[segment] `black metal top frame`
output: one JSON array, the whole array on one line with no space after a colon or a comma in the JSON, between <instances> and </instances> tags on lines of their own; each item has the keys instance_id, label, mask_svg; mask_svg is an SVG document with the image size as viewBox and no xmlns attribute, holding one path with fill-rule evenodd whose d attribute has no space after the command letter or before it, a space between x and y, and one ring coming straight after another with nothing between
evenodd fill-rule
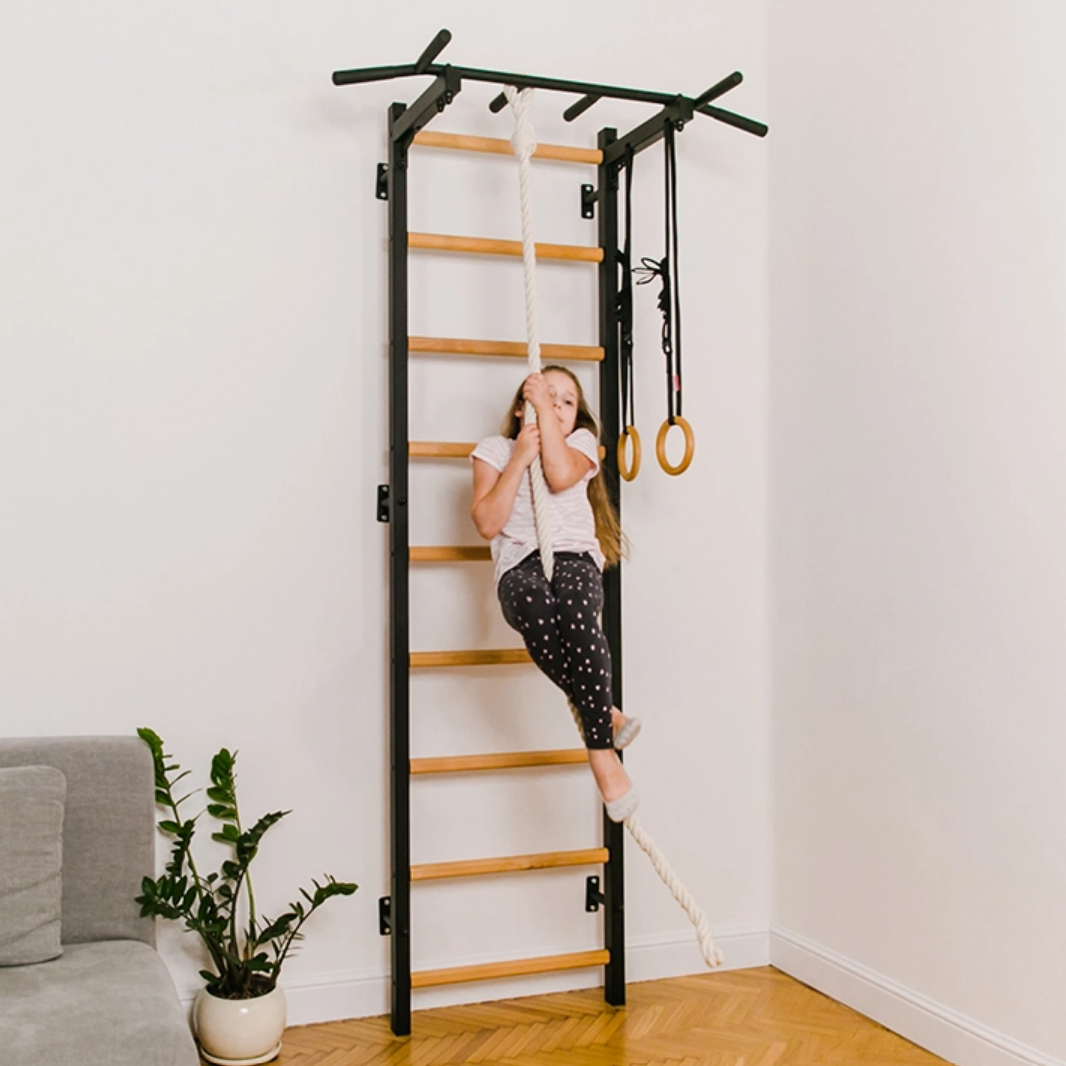
<instances>
[{"instance_id":1,"label":"black metal top frame","mask_svg":"<svg viewBox=\"0 0 1066 1066\"><path fill-rule=\"evenodd\" d=\"M431 62L452 38L449 31L441 30L416 63L335 71L332 76L333 83L338 86L390 80L412 76L431 75L439 80L408 110L416 111L421 100L431 94L434 109L442 110L444 105L437 102L449 89L442 87L442 78L454 87L450 90L453 96L463 79L522 88L536 88L578 95L582 98L570 106L563 115L569 122L602 98L617 99L656 104L665 107L676 105L688 111L688 119L699 113L756 136L763 137L768 133L768 125L735 113L711 106L711 102L740 84L744 77L738 72L732 73L695 98L638 89L456 66ZM490 106L495 112L503 106L498 96ZM413 117L412 126L419 121Z\"/></svg>"}]
</instances>

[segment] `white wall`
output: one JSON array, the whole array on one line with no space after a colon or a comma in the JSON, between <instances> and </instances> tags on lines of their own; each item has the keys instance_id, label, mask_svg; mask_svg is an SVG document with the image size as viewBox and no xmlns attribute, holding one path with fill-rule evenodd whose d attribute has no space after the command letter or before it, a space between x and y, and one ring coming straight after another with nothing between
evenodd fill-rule
<instances>
[{"instance_id":1,"label":"white wall","mask_svg":"<svg viewBox=\"0 0 1066 1066\"><path fill-rule=\"evenodd\" d=\"M851 4L818 1L771 4L771 484L775 837L774 918L785 958L827 963L907 996L1028 1062L1066 1056L1062 1013L1066 837L1063 833L1066 675L1061 645L1066 629L1065 363L1066 163L1058 109L1066 88L1059 47L1066 25L1061 5L1044 2Z\"/></svg>"},{"instance_id":2,"label":"white wall","mask_svg":"<svg viewBox=\"0 0 1066 1066\"><path fill-rule=\"evenodd\" d=\"M444 20L456 36L447 56L460 63L696 93L737 67L750 78L728 103L759 118L766 112L764 4L501 4L409 5L175 4L111 0L90 9L19 6L4 17L0 106L0 361L0 712L5 734L126 733L150 724L202 783L209 755L223 745L237 748L245 815L291 806L258 860L260 906L277 907L323 869L361 883L360 894L321 913L286 972L295 1022L383 1010L388 945L376 935L376 898L388 888L385 769L386 530L375 521L374 487L386 478L384 207L372 197L388 102L420 92L415 83L336 90L328 78L335 68L412 61ZM635 549L625 576L627 705L647 722L628 764L644 795L644 820L740 962L765 961L769 889L769 754L765 651L766 144L703 119L680 139L687 404L699 441L694 467L678 480L650 468L625 492L625 519ZM583 914L583 871L487 885L421 889L415 912L415 961L422 966L596 944L600 920ZM598 808L584 774L477 785L460 781L418 786L415 861L593 842ZM545 682L516 668L497 678L424 676L414 682L416 754L573 742L567 711ZM520 278L514 267L433 260L413 266L412 332L521 336ZM412 227L517 236L514 172L506 160L473 162L425 154L412 178ZM521 370L431 361L418 369L412 391L413 435L470 438L492 431ZM484 577L416 574L415 647L510 644ZM686 921L638 853L630 856L628 910L633 977L694 970L701 965ZM411 508L418 538L474 540L465 516L466 472L417 470ZM594 340L593 283L580 267L543 270L544 339ZM538 231L550 240L594 241L594 228L577 217L578 172L548 165L538 179ZM649 443L664 412L654 292L640 289L639 423ZM590 145L601 124L634 125L649 109L600 105L570 128L557 117L567 101L543 98L534 116L545 136ZM639 254L660 249L660 155L640 159ZM467 86L439 127L506 135L506 120L488 115L489 89ZM193 945L168 928L163 948L183 991L196 985ZM555 979L459 990L467 999L565 984Z\"/></svg>"}]
</instances>

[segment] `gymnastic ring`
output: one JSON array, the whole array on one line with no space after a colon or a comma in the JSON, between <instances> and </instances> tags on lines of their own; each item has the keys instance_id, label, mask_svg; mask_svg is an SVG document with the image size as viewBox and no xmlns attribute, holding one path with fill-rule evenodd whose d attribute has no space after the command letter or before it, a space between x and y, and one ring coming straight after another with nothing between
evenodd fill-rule
<instances>
[{"instance_id":1,"label":"gymnastic ring","mask_svg":"<svg viewBox=\"0 0 1066 1066\"><path fill-rule=\"evenodd\" d=\"M617 462L619 473L623 480L630 482L635 479L640 470L642 453L640 436L635 426L627 425L619 437L617 445ZM628 440L632 440L632 466L627 466L626 455L626 445Z\"/></svg>"},{"instance_id":2,"label":"gymnastic ring","mask_svg":"<svg viewBox=\"0 0 1066 1066\"><path fill-rule=\"evenodd\" d=\"M662 424L658 433L656 443L656 453L659 464L666 473L675 476L684 472L690 464L694 455L695 445L694 433L688 422L682 416L675 416L673 423L681 428L685 437L685 454L677 465L673 466L669 464L666 455L665 443L671 424L669 419Z\"/></svg>"}]
</instances>

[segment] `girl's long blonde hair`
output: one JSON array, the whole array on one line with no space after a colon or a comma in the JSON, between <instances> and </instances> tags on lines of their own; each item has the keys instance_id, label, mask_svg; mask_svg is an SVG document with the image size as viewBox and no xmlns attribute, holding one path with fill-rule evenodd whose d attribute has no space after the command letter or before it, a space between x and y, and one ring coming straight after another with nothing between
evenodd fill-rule
<instances>
[{"instance_id":1,"label":"girl's long blonde hair","mask_svg":"<svg viewBox=\"0 0 1066 1066\"><path fill-rule=\"evenodd\" d=\"M609 498L604 477L602 463L598 471L588 484L588 497L594 515L596 535L608 566L617 565L625 554L624 540L617 514ZM580 382L569 369L556 365L549 365L542 368L542 373L557 372L567 375L575 385L577 396L577 414L574 428L585 428L591 432L599 443L600 437L599 426L586 401ZM501 428L503 435L512 440L517 438L522 426L520 412L524 406L524 382L518 388Z\"/></svg>"}]
</instances>

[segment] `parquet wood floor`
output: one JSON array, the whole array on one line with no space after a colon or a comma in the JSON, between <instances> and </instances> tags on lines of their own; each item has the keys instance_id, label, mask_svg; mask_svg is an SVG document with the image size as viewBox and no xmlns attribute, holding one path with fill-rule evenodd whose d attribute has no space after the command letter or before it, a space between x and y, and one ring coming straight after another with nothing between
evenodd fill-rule
<instances>
[{"instance_id":1,"label":"parquet wood floor","mask_svg":"<svg viewBox=\"0 0 1066 1066\"><path fill-rule=\"evenodd\" d=\"M468 1063L495 1066L803 1066L934 1066L944 1061L770 967L631 984L627 991L627 1007L606 1007L599 989L419 1011L413 1015L412 1037L394 1038L386 1016L287 1029L277 1066L463 1066Z\"/></svg>"}]
</instances>

